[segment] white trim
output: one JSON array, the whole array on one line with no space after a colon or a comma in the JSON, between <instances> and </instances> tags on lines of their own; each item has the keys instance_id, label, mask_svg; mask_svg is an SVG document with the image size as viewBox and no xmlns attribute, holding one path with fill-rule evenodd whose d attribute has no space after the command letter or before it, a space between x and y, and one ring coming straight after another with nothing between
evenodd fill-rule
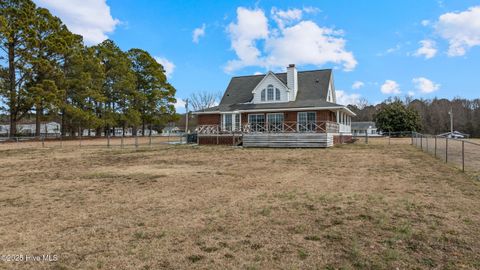
<instances>
[{"instance_id":1,"label":"white trim","mask_svg":"<svg viewBox=\"0 0 480 270\"><path fill-rule=\"evenodd\" d=\"M269 75L273 75L274 78L283 86L287 89L289 88L271 71L269 71L264 77L255 87L252 92L254 95L257 91L260 84L261 85L266 79Z\"/></svg>"},{"instance_id":2,"label":"white trim","mask_svg":"<svg viewBox=\"0 0 480 270\"><path fill-rule=\"evenodd\" d=\"M346 111L349 115L354 116L356 116L356 114L346 107L340 106L333 106L329 107L309 107L287 108L265 109L259 109L241 110L233 111L236 113L244 113L253 112L251 113L260 112L272 112L293 111L297 111L330 110L342 110ZM231 111L226 111L220 112L222 111L211 111L207 112L192 112L192 114L197 114L195 115L204 114L215 114L234 113Z\"/></svg>"},{"instance_id":3,"label":"white trim","mask_svg":"<svg viewBox=\"0 0 480 270\"><path fill-rule=\"evenodd\" d=\"M273 112L292 111L307 111L328 110L343 110L353 116L357 115L354 113L349 109L345 107L341 106L332 106L330 107L306 107L290 108L286 108L266 109L257 109L243 110L239 110L237 111L241 113L248 112Z\"/></svg>"}]
</instances>

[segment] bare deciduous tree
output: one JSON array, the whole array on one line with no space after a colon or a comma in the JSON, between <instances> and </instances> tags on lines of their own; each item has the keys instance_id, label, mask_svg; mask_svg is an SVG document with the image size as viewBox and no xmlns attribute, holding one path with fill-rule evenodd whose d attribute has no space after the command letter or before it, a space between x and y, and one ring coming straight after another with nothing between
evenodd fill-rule
<instances>
[{"instance_id":1,"label":"bare deciduous tree","mask_svg":"<svg viewBox=\"0 0 480 270\"><path fill-rule=\"evenodd\" d=\"M214 92L202 91L203 92L199 92L191 94L189 98L189 104L194 111L198 111L213 107L219 104L222 94L218 92Z\"/></svg>"}]
</instances>

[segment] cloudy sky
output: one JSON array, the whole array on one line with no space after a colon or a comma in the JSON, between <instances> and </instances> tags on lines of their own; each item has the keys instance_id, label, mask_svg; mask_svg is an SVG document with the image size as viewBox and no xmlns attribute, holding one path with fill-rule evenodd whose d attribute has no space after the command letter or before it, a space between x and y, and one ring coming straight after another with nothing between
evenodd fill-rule
<instances>
[{"instance_id":1,"label":"cloudy sky","mask_svg":"<svg viewBox=\"0 0 480 270\"><path fill-rule=\"evenodd\" d=\"M452 97L480 98L480 1L415 0L389 1L378 0L364 1L327 0L323 1L197 1L101 0L34 0L38 5L49 8L53 13L61 18L73 32L83 35L88 45L96 44L110 37L125 50L135 47L147 50L166 68L169 79L177 89L179 99L188 97L192 92L199 91L223 92L232 76L284 71L288 64L295 63L299 70L333 68L338 98L343 103L353 103L364 97L371 103L377 103L390 96L411 96L419 98Z\"/></svg>"}]
</instances>

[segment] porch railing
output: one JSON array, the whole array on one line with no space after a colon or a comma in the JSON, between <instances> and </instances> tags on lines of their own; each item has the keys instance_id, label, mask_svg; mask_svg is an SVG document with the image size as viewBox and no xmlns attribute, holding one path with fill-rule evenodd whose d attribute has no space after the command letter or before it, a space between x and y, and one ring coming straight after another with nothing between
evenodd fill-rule
<instances>
[{"instance_id":1,"label":"porch railing","mask_svg":"<svg viewBox=\"0 0 480 270\"><path fill-rule=\"evenodd\" d=\"M219 125L199 125L196 130L200 134L220 134L243 133L336 133L340 132L340 126L338 123L329 121L311 122L286 121L279 123L251 123L245 124L240 127L234 129L228 128L223 128Z\"/></svg>"}]
</instances>

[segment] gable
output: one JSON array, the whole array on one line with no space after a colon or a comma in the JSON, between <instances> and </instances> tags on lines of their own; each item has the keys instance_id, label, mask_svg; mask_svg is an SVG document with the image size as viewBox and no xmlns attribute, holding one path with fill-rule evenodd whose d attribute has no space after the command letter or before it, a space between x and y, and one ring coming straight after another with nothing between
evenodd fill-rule
<instances>
[{"instance_id":1,"label":"gable","mask_svg":"<svg viewBox=\"0 0 480 270\"><path fill-rule=\"evenodd\" d=\"M269 72L259 83L252 91L253 97L251 103L258 103L285 102L289 101L290 97L288 96L290 92L285 84L273 73ZM269 101L267 97L267 89L273 88L276 96L278 88L278 92L280 95L280 100L275 99ZM262 101L262 91L265 96L265 100Z\"/></svg>"}]
</instances>

